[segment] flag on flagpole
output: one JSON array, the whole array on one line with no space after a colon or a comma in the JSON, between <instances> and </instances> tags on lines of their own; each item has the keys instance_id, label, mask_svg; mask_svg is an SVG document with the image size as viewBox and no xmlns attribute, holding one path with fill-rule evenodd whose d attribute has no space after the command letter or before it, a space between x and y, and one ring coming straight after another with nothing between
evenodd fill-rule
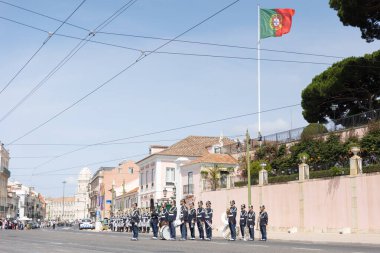
<instances>
[{"instance_id":1,"label":"flag on flagpole","mask_svg":"<svg viewBox=\"0 0 380 253\"><path fill-rule=\"evenodd\" d=\"M290 32L291 27L292 23L292 17L295 13L295 9L260 9L260 39L271 37L279 37Z\"/></svg>"}]
</instances>

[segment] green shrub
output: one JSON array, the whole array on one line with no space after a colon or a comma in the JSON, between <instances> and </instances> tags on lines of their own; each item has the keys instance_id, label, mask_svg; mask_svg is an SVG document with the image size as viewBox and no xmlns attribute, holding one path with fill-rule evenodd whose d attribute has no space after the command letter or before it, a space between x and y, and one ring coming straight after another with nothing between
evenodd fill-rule
<instances>
[{"instance_id":1,"label":"green shrub","mask_svg":"<svg viewBox=\"0 0 380 253\"><path fill-rule=\"evenodd\" d=\"M332 168L328 170L314 171L310 172L310 179L325 178L338 176L347 175L349 174L349 169L347 168L332 167Z\"/></svg>"},{"instance_id":2,"label":"green shrub","mask_svg":"<svg viewBox=\"0 0 380 253\"><path fill-rule=\"evenodd\" d=\"M380 164L373 164L375 165L371 165L364 167L363 168L363 173L371 173L380 172Z\"/></svg>"},{"instance_id":3,"label":"green shrub","mask_svg":"<svg viewBox=\"0 0 380 253\"><path fill-rule=\"evenodd\" d=\"M298 174L292 174L290 175L285 175L269 177L268 179L268 183L271 184L281 183L293 181L297 181L298 179Z\"/></svg>"},{"instance_id":4,"label":"green shrub","mask_svg":"<svg viewBox=\"0 0 380 253\"><path fill-rule=\"evenodd\" d=\"M234 185L236 187L243 187L247 186L248 182L246 181L237 181L239 182L235 182Z\"/></svg>"},{"instance_id":5,"label":"green shrub","mask_svg":"<svg viewBox=\"0 0 380 253\"><path fill-rule=\"evenodd\" d=\"M323 124L315 123L310 123L303 131L301 135L301 139L304 140L311 139L318 135L329 132Z\"/></svg>"}]
</instances>

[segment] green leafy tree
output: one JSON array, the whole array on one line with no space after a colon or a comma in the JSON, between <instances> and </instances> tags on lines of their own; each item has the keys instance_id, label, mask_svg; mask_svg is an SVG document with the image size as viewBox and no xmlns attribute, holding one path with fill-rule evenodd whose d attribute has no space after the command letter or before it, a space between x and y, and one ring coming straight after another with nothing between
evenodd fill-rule
<instances>
[{"instance_id":1,"label":"green leafy tree","mask_svg":"<svg viewBox=\"0 0 380 253\"><path fill-rule=\"evenodd\" d=\"M368 42L372 42L376 39L380 39L380 0L330 0L330 7L338 11L338 15L342 23L346 26L351 26L360 28L362 34L362 38Z\"/></svg>"},{"instance_id":2,"label":"green leafy tree","mask_svg":"<svg viewBox=\"0 0 380 253\"><path fill-rule=\"evenodd\" d=\"M211 186L211 190L215 191L219 186L220 180L220 172L221 170L218 165L216 165L207 169L207 174L205 173L206 178L209 183Z\"/></svg>"},{"instance_id":3,"label":"green leafy tree","mask_svg":"<svg viewBox=\"0 0 380 253\"><path fill-rule=\"evenodd\" d=\"M362 138L360 144L362 151L362 156L366 157L371 156L375 156L379 158L380 158L380 122L375 122L375 123L370 124L368 133Z\"/></svg>"},{"instance_id":4,"label":"green leafy tree","mask_svg":"<svg viewBox=\"0 0 380 253\"><path fill-rule=\"evenodd\" d=\"M306 120L311 123L326 123L328 118L332 119L336 119L380 108L380 50L370 54L368 54L363 57L351 57L334 64L325 71L314 77L312 81L302 92L302 99L303 115ZM335 103L337 106L335 112L331 107ZM364 119L369 116L363 115Z\"/></svg>"},{"instance_id":5,"label":"green leafy tree","mask_svg":"<svg viewBox=\"0 0 380 253\"><path fill-rule=\"evenodd\" d=\"M304 140L312 139L321 134L327 133L328 131L326 127L324 125L316 123L311 123L306 127L304 129L301 135L301 139Z\"/></svg>"}]
</instances>

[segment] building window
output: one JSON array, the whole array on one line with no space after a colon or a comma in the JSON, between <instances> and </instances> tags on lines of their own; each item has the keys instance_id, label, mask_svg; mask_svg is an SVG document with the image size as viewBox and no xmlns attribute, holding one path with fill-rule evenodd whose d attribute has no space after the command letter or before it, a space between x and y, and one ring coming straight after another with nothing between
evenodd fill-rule
<instances>
[{"instance_id":1,"label":"building window","mask_svg":"<svg viewBox=\"0 0 380 253\"><path fill-rule=\"evenodd\" d=\"M131 174L133 174L134 170L133 171L133 167L129 167L128 169L128 173Z\"/></svg>"},{"instance_id":2,"label":"building window","mask_svg":"<svg viewBox=\"0 0 380 253\"><path fill-rule=\"evenodd\" d=\"M167 167L166 170L166 185L174 185L175 179L175 168L173 168Z\"/></svg>"},{"instance_id":3,"label":"building window","mask_svg":"<svg viewBox=\"0 0 380 253\"><path fill-rule=\"evenodd\" d=\"M146 183L145 181L146 185L146 188L148 188L148 172L149 172L147 169L146 174Z\"/></svg>"},{"instance_id":4,"label":"building window","mask_svg":"<svg viewBox=\"0 0 380 253\"><path fill-rule=\"evenodd\" d=\"M152 188L154 186L155 176L155 170L153 169L151 173L151 182Z\"/></svg>"},{"instance_id":5,"label":"building window","mask_svg":"<svg viewBox=\"0 0 380 253\"><path fill-rule=\"evenodd\" d=\"M188 185L194 184L193 183L193 172L188 172Z\"/></svg>"}]
</instances>

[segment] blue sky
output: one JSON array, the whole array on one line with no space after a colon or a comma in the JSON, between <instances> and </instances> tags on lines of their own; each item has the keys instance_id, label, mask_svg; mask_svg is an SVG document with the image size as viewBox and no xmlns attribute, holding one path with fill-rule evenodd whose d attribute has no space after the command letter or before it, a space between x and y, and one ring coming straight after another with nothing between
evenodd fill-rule
<instances>
[{"instance_id":1,"label":"blue sky","mask_svg":"<svg viewBox=\"0 0 380 253\"><path fill-rule=\"evenodd\" d=\"M70 110L17 143L71 143L88 144L135 135L257 111L257 61L154 54L148 57ZM334 10L330 9L327 1L314 0L302 1L260 1L242 0L237 4L185 35L181 39L255 47L257 40L257 2L264 8L294 8L296 12L291 32L280 38L269 38L262 41L262 48L339 56L359 56L377 50L380 45L379 41L368 44L361 38L359 29L342 25ZM257 115L233 120L129 140L144 143L135 143L91 147L59 158L34 170L32 168L48 160L47 156L55 156L77 148L73 146L7 146L12 157L10 167L13 179L35 186L37 190L48 196L61 196L63 179L68 181L67 192L73 195L76 176L81 166L48 175L47 171L147 153L150 144L172 144L175 140L191 135L218 136L222 131L225 136L241 135L248 128L254 137L257 133ZM118 48L88 43L60 70L8 118L0 123L0 140L7 144L69 105L114 75L137 59L139 53ZM172 38L232 2L231 0L196 0L190 1L168 0L140 0L102 31ZM262 110L300 103L302 90L309 84L314 76L326 69L326 65L268 62L262 61ZM53 36L41 51L0 97L0 117L12 107L54 67L79 41ZM0 89L4 86L41 44L47 38L47 34L17 25L0 19ZM88 0L68 22L93 29L128 1L116 0L112 1ZM262 114L262 133L267 134L307 125L301 114L301 107L290 108ZM81 1L77 0L56 1L40 0L32 1L14 0L12 3L64 20ZM230 49L173 42L160 51L226 55L256 58L256 50ZM0 16L17 20L52 32L59 26L57 22L22 11L0 3ZM146 50L151 50L161 45L162 41L97 34L95 40ZM295 55L262 51L262 58L333 63L339 59ZM65 25L58 32L82 38L86 35L84 31ZM117 166L118 161L89 166L94 171L100 166ZM31 177L32 172L45 174ZM44 158L16 158L31 157L44 156Z\"/></svg>"}]
</instances>

